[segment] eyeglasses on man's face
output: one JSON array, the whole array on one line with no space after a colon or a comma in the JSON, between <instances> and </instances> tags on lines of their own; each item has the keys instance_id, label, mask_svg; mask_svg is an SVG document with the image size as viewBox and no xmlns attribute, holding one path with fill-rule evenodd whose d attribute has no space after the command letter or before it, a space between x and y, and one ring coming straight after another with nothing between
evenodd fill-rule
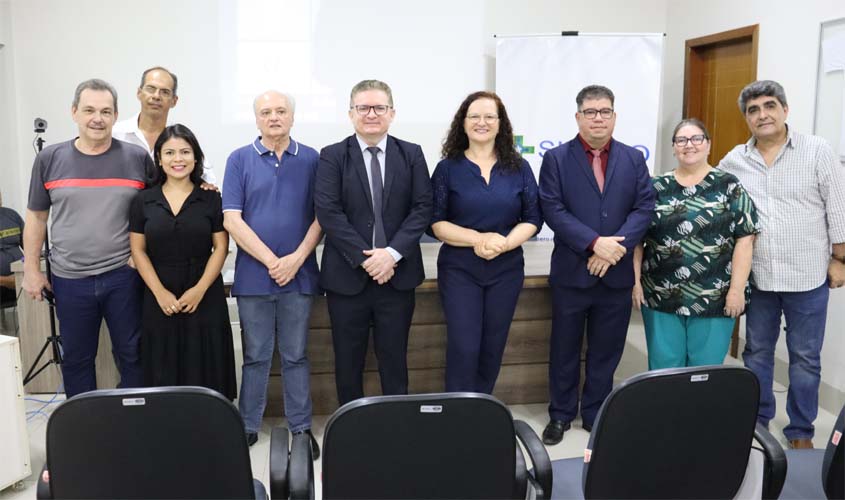
<instances>
[{"instance_id":1,"label":"eyeglasses on man's face","mask_svg":"<svg viewBox=\"0 0 845 500\"><path fill-rule=\"evenodd\" d=\"M369 114L371 109L377 116L382 116L386 114L391 108L391 106L385 105L356 105L351 107L351 109L354 109L358 115L365 116Z\"/></svg>"},{"instance_id":2,"label":"eyeglasses on man's face","mask_svg":"<svg viewBox=\"0 0 845 500\"><path fill-rule=\"evenodd\" d=\"M707 138L704 134L700 134L689 137L681 136L677 136L673 138L673 143L677 146L681 147L685 147L690 142L694 145L698 146L703 144Z\"/></svg>"},{"instance_id":3,"label":"eyeglasses on man's face","mask_svg":"<svg viewBox=\"0 0 845 500\"><path fill-rule=\"evenodd\" d=\"M588 119L595 119L597 115L604 119L609 119L613 117L614 110L611 108L605 108L599 109L590 108L579 111L583 116Z\"/></svg>"}]
</instances>

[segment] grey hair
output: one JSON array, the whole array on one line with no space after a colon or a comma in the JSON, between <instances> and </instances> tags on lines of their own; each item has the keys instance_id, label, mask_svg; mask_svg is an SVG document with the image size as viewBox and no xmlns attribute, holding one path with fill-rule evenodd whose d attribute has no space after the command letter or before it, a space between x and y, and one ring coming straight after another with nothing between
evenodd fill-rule
<instances>
[{"instance_id":1,"label":"grey hair","mask_svg":"<svg viewBox=\"0 0 845 500\"><path fill-rule=\"evenodd\" d=\"M740 93L738 100L738 105L743 115L746 113L748 101L765 96L775 97L783 107L787 107L787 101L784 89L779 83L771 80L759 80L746 85Z\"/></svg>"},{"instance_id":2,"label":"grey hair","mask_svg":"<svg viewBox=\"0 0 845 500\"><path fill-rule=\"evenodd\" d=\"M362 80L353 87L350 93L350 107L353 106L354 97L359 93L370 90L379 90L384 92L388 98L388 105L393 108L394 104L392 91L389 85L384 82L377 80Z\"/></svg>"},{"instance_id":3,"label":"grey hair","mask_svg":"<svg viewBox=\"0 0 845 500\"><path fill-rule=\"evenodd\" d=\"M288 93L270 89L265 91L261 93L256 96L253 102L254 113L258 114L257 113L257 107L259 99L263 96L267 94L276 94L281 96L285 98L288 106L290 107L290 111L292 115L295 114L295 109L296 105L295 100L292 95L288 94Z\"/></svg>"},{"instance_id":4,"label":"grey hair","mask_svg":"<svg viewBox=\"0 0 845 500\"><path fill-rule=\"evenodd\" d=\"M142 88L145 84L145 80L147 75L151 72L156 70L165 72L170 76L173 81L173 86L172 93L173 91L173 96L177 96L178 79L176 75L172 72L165 68L160 66L157 66L146 69L142 74L141 82L138 88Z\"/></svg>"},{"instance_id":5,"label":"grey hair","mask_svg":"<svg viewBox=\"0 0 845 500\"><path fill-rule=\"evenodd\" d=\"M579 91L576 97L576 104L579 112L584 101L587 100L607 98L611 102L611 106L613 106L615 101L615 97L612 91L607 87L599 85L589 85Z\"/></svg>"},{"instance_id":6,"label":"grey hair","mask_svg":"<svg viewBox=\"0 0 845 500\"><path fill-rule=\"evenodd\" d=\"M97 91L109 91L113 98L114 113L118 113L118 100L117 93L113 86L104 80L98 79L90 79L85 81L84 81L77 86L72 103L72 108L78 108L81 94L86 89Z\"/></svg>"}]
</instances>

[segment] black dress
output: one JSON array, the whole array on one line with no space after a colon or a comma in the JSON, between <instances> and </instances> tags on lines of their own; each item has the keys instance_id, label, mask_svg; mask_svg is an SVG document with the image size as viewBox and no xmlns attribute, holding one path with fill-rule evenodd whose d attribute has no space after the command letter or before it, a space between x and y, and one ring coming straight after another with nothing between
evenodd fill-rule
<instances>
[{"instance_id":1,"label":"black dress","mask_svg":"<svg viewBox=\"0 0 845 500\"><path fill-rule=\"evenodd\" d=\"M236 397L233 339L222 279L219 275L205 294L196 311L192 314L180 313L168 317L162 311L150 289L145 287L142 320L141 354L146 386L195 385L212 388L231 400ZM146 251L163 286L178 298L201 278L213 247L212 234L224 230L220 194L195 188L185 201L178 215L174 216L160 185L139 193L132 203L130 214L130 232L145 234Z\"/></svg>"}]
</instances>

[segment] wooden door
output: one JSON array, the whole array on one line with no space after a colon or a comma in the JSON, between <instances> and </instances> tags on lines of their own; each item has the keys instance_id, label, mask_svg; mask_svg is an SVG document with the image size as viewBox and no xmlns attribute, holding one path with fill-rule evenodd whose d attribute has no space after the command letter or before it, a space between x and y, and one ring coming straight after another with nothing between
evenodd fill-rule
<instances>
[{"instance_id":1,"label":"wooden door","mask_svg":"<svg viewBox=\"0 0 845 500\"><path fill-rule=\"evenodd\" d=\"M738 108L737 101L740 92L744 86L756 80L757 66L757 47L758 25L754 25L686 41L686 65L685 69L684 118L694 117L702 120L711 134L712 144L709 163L715 165L737 144L746 142L750 135L743 117Z\"/></svg>"},{"instance_id":2,"label":"wooden door","mask_svg":"<svg viewBox=\"0 0 845 500\"><path fill-rule=\"evenodd\" d=\"M757 53L759 25L753 25L686 41L686 53L683 116L687 118L698 118L703 121L711 136L711 151L708 162L715 166L737 144L746 142L750 136L745 120L738 107L737 101L742 88L757 79ZM738 320L733 330L730 354L736 358L738 354Z\"/></svg>"}]
</instances>

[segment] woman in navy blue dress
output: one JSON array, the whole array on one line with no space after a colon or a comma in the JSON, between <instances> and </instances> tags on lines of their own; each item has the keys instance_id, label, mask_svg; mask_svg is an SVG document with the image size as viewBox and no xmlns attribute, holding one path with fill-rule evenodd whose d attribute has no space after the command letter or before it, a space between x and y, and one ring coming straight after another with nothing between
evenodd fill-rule
<instances>
[{"instance_id":1,"label":"woman in navy blue dress","mask_svg":"<svg viewBox=\"0 0 845 500\"><path fill-rule=\"evenodd\" d=\"M447 351L446 390L493 393L517 300L524 282L524 263L521 245L538 231L542 224L538 198L538 187L531 168L515 149L512 127L502 101L493 92L476 92L466 97L455 115L442 149L443 160L438 163L432 178L434 201L432 233L443 242L438 259L438 285L447 325Z\"/></svg>"}]
</instances>

